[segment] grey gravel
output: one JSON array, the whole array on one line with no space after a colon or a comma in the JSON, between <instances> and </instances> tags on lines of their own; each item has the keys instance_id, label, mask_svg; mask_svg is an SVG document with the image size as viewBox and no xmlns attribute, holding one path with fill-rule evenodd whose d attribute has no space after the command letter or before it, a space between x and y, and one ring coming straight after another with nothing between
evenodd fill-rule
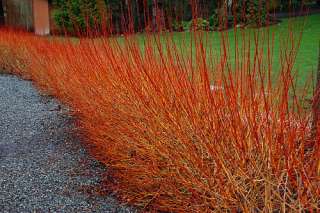
<instances>
[{"instance_id":1,"label":"grey gravel","mask_svg":"<svg viewBox=\"0 0 320 213\"><path fill-rule=\"evenodd\" d=\"M30 81L23 81L16 77L8 75L0 75L0 212L97 212L135 212L132 208L119 204L114 198L95 193L106 171L105 167L90 157L77 137L71 134L74 130L73 120L65 113L67 109L59 104L56 100L40 95Z\"/></svg>"}]
</instances>

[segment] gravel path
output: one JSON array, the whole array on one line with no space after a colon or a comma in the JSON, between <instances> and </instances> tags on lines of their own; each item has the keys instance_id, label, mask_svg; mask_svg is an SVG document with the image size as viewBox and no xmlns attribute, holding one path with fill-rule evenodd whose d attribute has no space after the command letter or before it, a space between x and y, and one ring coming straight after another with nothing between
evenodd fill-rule
<instances>
[{"instance_id":1,"label":"gravel path","mask_svg":"<svg viewBox=\"0 0 320 213\"><path fill-rule=\"evenodd\" d=\"M101 176L104 171L104 167L94 160L90 158L78 141L70 133L72 129L72 120L62 111L66 111L55 100L39 95L30 82L21 80L14 76L0 75L0 212L99 212L134 212L129 208L118 204L113 198L99 195L94 190L101 180Z\"/></svg>"}]
</instances>

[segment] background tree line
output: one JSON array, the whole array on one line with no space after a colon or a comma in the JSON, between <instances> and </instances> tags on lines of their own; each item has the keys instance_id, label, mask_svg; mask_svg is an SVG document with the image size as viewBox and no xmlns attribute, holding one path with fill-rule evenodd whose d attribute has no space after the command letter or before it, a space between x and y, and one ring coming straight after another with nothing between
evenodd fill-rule
<instances>
[{"instance_id":1,"label":"background tree line","mask_svg":"<svg viewBox=\"0 0 320 213\"><path fill-rule=\"evenodd\" d=\"M221 10L223 7L236 8L238 14L242 14L243 17L237 18L246 24L256 24L265 20L267 12L266 6L268 1L268 8L272 11L286 11L290 8L297 8L301 7L302 2L309 3L316 2L312 0L239 0L235 1L229 0L53 0L54 11L53 16L56 25L60 31L65 31L70 33L83 32L88 28L96 27L96 31L101 30L104 26L108 26L108 30L112 33L118 33L131 31L142 31L147 28L154 28L157 23L161 22L163 26L170 26L173 30L178 31L188 30L192 27L215 30L221 23L220 17L225 17L227 22L232 21L233 17L230 11L228 15L220 16ZM195 22L191 14L197 14L197 18ZM197 7L193 7L192 4L197 4Z\"/></svg>"}]
</instances>

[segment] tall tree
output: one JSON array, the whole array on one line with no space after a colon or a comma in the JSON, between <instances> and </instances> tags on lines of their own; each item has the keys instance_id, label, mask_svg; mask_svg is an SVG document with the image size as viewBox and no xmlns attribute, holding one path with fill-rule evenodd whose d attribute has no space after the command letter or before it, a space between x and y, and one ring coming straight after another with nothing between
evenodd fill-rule
<instances>
[{"instance_id":1,"label":"tall tree","mask_svg":"<svg viewBox=\"0 0 320 213\"><path fill-rule=\"evenodd\" d=\"M3 7L2 0L0 0L0 25L3 25L4 23L4 12Z\"/></svg>"}]
</instances>

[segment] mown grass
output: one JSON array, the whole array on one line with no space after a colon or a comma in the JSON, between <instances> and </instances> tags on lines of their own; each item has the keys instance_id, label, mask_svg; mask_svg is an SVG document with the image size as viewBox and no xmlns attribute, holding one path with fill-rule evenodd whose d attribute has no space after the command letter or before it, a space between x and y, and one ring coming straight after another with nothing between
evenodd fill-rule
<instances>
[{"instance_id":1,"label":"mown grass","mask_svg":"<svg viewBox=\"0 0 320 213\"><path fill-rule=\"evenodd\" d=\"M281 23L265 28L255 29L249 28L242 31L251 35L251 39L253 44L253 33L269 31L270 36L274 35L274 53L273 51L274 68L272 69L274 76L278 75L280 63L280 55L281 43L285 42L290 31L298 38L303 29L299 51L295 63L295 70L297 73L297 85L300 87L304 87L306 83L310 85L309 95L312 91L311 89L312 73L314 77L318 62L318 58L320 33L320 14L316 14L305 17L287 18L281 20ZM206 49L214 51L214 54L220 54L221 40L221 32L206 32L208 40ZM170 35L178 47L183 48L183 46L190 46L190 41L193 41L191 32L175 32ZM233 29L226 31L228 35L230 43L230 56L235 55L235 34L239 34L241 30L237 30L237 32ZM136 34L140 43L140 45L143 49L146 34ZM251 48L252 54L255 49L253 45ZM292 30L288 30L291 26ZM119 38L120 42L123 38ZM235 60L231 58L230 61Z\"/></svg>"},{"instance_id":2,"label":"mown grass","mask_svg":"<svg viewBox=\"0 0 320 213\"><path fill-rule=\"evenodd\" d=\"M308 95L312 95L315 74L318 63L318 59L320 42L320 14L315 14L307 16L281 19L281 22L275 25L258 29L249 28L245 29L237 29L237 33L233 28L225 32L229 38L229 49L228 51L231 56L235 55L235 37L240 38L243 32L250 36L251 44L254 43L254 33L269 34L270 36L270 42L272 42L272 35L274 35L273 66L272 72L275 79L280 71L280 51L281 47L288 37L290 31L299 40L300 33L302 32L299 51L295 63L295 67L293 71L296 72L297 86L301 88L307 85L309 86ZM182 53L190 54L185 49L185 47L189 47L194 40L191 32L187 31L185 32L181 32L163 33L160 39L165 41L165 37L170 37L174 42L178 48L182 49ZM213 55L218 56L220 55L221 41L221 32L213 31L205 32L207 39L206 50L213 51ZM143 48L146 40L147 34L143 33L138 33L134 35L141 48ZM125 39L122 35L116 38L111 38L118 40L120 44L123 44ZM253 56L255 48L252 44L251 53ZM73 37L71 41L77 42L79 40ZM234 64L234 58L230 58L229 61ZM265 41L264 47L267 49L267 41ZM154 36L160 36L157 32ZM61 37L63 41L65 38Z\"/></svg>"}]
</instances>

